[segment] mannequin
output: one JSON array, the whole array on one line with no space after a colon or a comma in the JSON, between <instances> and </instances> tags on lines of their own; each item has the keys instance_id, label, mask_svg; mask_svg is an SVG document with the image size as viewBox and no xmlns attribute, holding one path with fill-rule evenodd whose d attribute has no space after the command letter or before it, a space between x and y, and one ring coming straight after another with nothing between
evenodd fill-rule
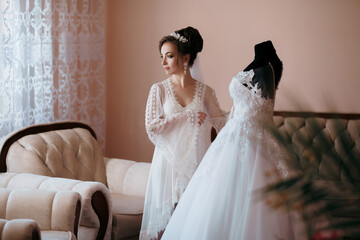
<instances>
[{"instance_id":1,"label":"mannequin","mask_svg":"<svg viewBox=\"0 0 360 240\"><path fill-rule=\"evenodd\" d=\"M254 50L255 48L255 55L254 60L243 70L246 71L253 70L255 74L252 81L252 85L258 84L258 86L262 91L262 97L274 99L275 95L275 91L278 87L279 82L282 74L283 65L276 53L276 51L271 41L269 40L255 45ZM272 64L264 68L268 63ZM246 87L251 88L250 85Z\"/></svg>"}]
</instances>

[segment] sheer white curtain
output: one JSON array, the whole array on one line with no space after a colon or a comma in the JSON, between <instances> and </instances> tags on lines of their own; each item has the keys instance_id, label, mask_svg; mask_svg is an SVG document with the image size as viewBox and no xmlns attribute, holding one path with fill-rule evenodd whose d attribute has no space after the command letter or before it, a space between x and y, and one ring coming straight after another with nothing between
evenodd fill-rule
<instances>
[{"instance_id":1,"label":"sheer white curtain","mask_svg":"<svg viewBox=\"0 0 360 240\"><path fill-rule=\"evenodd\" d=\"M100 143L104 146L105 122L105 29L104 0L0 0L0 143L8 133L28 125L65 120L79 120L87 123L95 129Z\"/></svg>"}]
</instances>

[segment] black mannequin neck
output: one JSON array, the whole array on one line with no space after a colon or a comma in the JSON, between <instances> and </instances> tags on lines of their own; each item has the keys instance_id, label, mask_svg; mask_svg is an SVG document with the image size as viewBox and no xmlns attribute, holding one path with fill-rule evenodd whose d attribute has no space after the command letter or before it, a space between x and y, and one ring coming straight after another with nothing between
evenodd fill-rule
<instances>
[{"instance_id":1,"label":"black mannequin neck","mask_svg":"<svg viewBox=\"0 0 360 240\"><path fill-rule=\"evenodd\" d=\"M251 69L255 69L260 68L266 66L269 62L269 60L265 58L256 58L243 70L246 71L250 71Z\"/></svg>"},{"instance_id":2,"label":"black mannequin neck","mask_svg":"<svg viewBox=\"0 0 360 240\"><path fill-rule=\"evenodd\" d=\"M256 44L254 48L255 54L254 60L244 69L244 71L248 71L252 69L260 68L261 67L266 66L266 64L271 63L272 66L274 71L275 77L275 88L277 89L280 79L282 75L282 70L283 68L281 60L277 57L276 51L271 41L269 39L268 41L262 42L258 44Z\"/></svg>"}]
</instances>

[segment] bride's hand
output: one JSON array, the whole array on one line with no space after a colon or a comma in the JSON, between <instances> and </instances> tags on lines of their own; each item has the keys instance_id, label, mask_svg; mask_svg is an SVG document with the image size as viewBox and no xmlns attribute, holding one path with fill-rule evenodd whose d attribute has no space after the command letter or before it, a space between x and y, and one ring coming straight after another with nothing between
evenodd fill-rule
<instances>
[{"instance_id":1,"label":"bride's hand","mask_svg":"<svg viewBox=\"0 0 360 240\"><path fill-rule=\"evenodd\" d=\"M199 121L198 122L200 127L202 124L203 124L207 116L207 114L203 112L198 112L198 115Z\"/></svg>"}]
</instances>

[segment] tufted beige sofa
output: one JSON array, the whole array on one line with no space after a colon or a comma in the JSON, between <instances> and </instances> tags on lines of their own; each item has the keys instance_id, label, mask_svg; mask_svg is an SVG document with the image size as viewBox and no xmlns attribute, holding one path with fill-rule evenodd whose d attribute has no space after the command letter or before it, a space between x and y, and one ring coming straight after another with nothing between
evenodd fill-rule
<instances>
[{"instance_id":1,"label":"tufted beige sofa","mask_svg":"<svg viewBox=\"0 0 360 240\"><path fill-rule=\"evenodd\" d=\"M274 121L280 132L284 140L291 144L296 154L295 164L305 169L310 162L316 166L312 172L311 178L315 186L321 187L326 189L333 193L325 200L329 203L339 204L341 207L329 211L329 216L333 222L347 220L355 220L360 221L360 114L310 113L312 112L274 112ZM360 239L360 229L356 230L351 229L344 234L344 239ZM353 188L353 184L350 185L347 177L345 165L350 167L349 171L358 187ZM353 162L350 163L350 155Z\"/></svg>"},{"instance_id":2,"label":"tufted beige sofa","mask_svg":"<svg viewBox=\"0 0 360 240\"><path fill-rule=\"evenodd\" d=\"M346 138L346 143L351 150L359 157L359 165L360 163L360 114L346 114L324 113L298 112L274 112L274 122L282 135L293 147L297 155L300 165L305 164L302 161L303 157L312 158L314 162L318 163L317 171L313 175L313 180L339 181L346 182L344 171L342 167L342 163L338 162L331 173L326 166L330 164L334 164L329 153L330 151L337 154L341 160L345 160L348 154L341 145L341 137ZM360 174L356 174L356 180L360 182Z\"/></svg>"},{"instance_id":3,"label":"tufted beige sofa","mask_svg":"<svg viewBox=\"0 0 360 240\"><path fill-rule=\"evenodd\" d=\"M79 228L78 239L121 239L136 236L140 230L145 191L150 163L139 163L127 160L112 158L104 158L94 132L88 125L78 122L59 122L57 123L43 124L31 126L20 130L8 136L1 147L0 158L0 187L15 189L27 188L53 191L68 190L79 193L82 200L81 204L82 208Z\"/></svg>"},{"instance_id":4,"label":"tufted beige sofa","mask_svg":"<svg viewBox=\"0 0 360 240\"><path fill-rule=\"evenodd\" d=\"M81 195L72 191L53 191L33 189L12 189L0 188L0 239L52 239L75 240L77 233L80 215L81 205Z\"/></svg>"}]
</instances>

